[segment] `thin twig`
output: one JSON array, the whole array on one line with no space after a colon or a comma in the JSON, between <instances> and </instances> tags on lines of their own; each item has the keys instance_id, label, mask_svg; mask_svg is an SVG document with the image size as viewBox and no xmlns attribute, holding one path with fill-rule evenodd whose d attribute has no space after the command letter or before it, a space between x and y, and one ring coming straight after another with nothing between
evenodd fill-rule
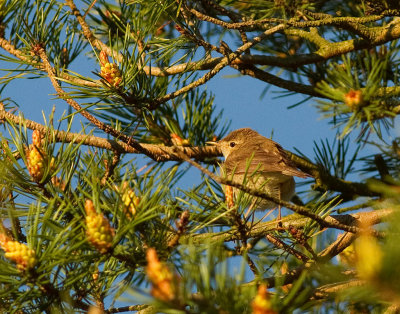
<instances>
[{"instance_id":1,"label":"thin twig","mask_svg":"<svg viewBox=\"0 0 400 314\"><path fill-rule=\"evenodd\" d=\"M84 18L76 6L73 0L65 0L66 4L70 7L72 13L76 18L80 25L82 29L83 34L91 45L95 47L100 51L104 51L108 54L106 55L112 56L120 62L122 62L123 58L121 54L114 51L100 40L95 37L89 26L86 22Z\"/></svg>"},{"instance_id":2,"label":"thin twig","mask_svg":"<svg viewBox=\"0 0 400 314\"><path fill-rule=\"evenodd\" d=\"M239 14L220 5L214 1L210 0L202 0L202 3L207 5L218 11L222 14L228 17L234 22L244 21L243 20L243 16ZM248 41L247 35L246 32L240 29L239 31L243 44L247 43Z\"/></svg>"},{"instance_id":3,"label":"thin twig","mask_svg":"<svg viewBox=\"0 0 400 314\"><path fill-rule=\"evenodd\" d=\"M311 300L322 299L328 297L332 294L335 294L339 292L343 292L345 290L350 288L363 286L366 284L366 280L355 279L348 281L344 282L340 282L326 285L316 288L311 298Z\"/></svg>"},{"instance_id":4,"label":"thin twig","mask_svg":"<svg viewBox=\"0 0 400 314\"><path fill-rule=\"evenodd\" d=\"M269 234L266 234L265 238L277 248L281 249L292 255L298 259L303 262L307 262L310 258L306 256L306 255L299 251L298 251L284 242L280 239L272 235L273 234L267 233Z\"/></svg>"},{"instance_id":5,"label":"thin twig","mask_svg":"<svg viewBox=\"0 0 400 314\"><path fill-rule=\"evenodd\" d=\"M180 238L186 231L187 224L189 223L189 212L190 211L186 210L180 215L179 219L176 224L177 228L177 229L173 236L168 242L167 246L169 249L173 248L179 244L179 240Z\"/></svg>"},{"instance_id":6,"label":"thin twig","mask_svg":"<svg viewBox=\"0 0 400 314\"><path fill-rule=\"evenodd\" d=\"M83 16L83 18L84 20L90 11L94 6L97 1L98 0L93 0L89 7L88 8Z\"/></svg>"},{"instance_id":7,"label":"thin twig","mask_svg":"<svg viewBox=\"0 0 400 314\"><path fill-rule=\"evenodd\" d=\"M152 306L148 305L130 305L132 306L127 306L116 308L111 308L107 310L104 311L105 314L118 313L126 312L137 311L139 311L135 313L140 313L144 314L145 313L153 313L154 309Z\"/></svg>"},{"instance_id":8,"label":"thin twig","mask_svg":"<svg viewBox=\"0 0 400 314\"><path fill-rule=\"evenodd\" d=\"M106 170L103 177L100 182L101 182L102 185L105 185L107 181L112 175L114 172L114 170L118 164L120 160L121 156L121 154L115 151L114 152L113 157L110 165L105 159L105 162Z\"/></svg>"},{"instance_id":9,"label":"thin twig","mask_svg":"<svg viewBox=\"0 0 400 314\"><path fill-rule=\"evenodd\" d=\"M26 64L31 66L41 71L46 71L44 66L41 62L34 60L29 57L25 55L18 49L9 41L4 38L0 37L0 45L4 50L13 55ZM59 79L62 79L73 84L84 86L92 87L96 87L101 86L100 80L94 81L89 81L74 77L70 75L64 71L65 72L59 73ZM52 72L55 72L54 68Z\"/></svg>"},{"instance_id":10,"label":"thin twig","mask_svg":"<svg viewBox=\"0 0 400 314\"><path fill-rule=\"evenodd\" d=\"M303 84L294 82L293 81L285 80L277 76L271 74L265 71L259 69L253 65L243 65L231 64L230 66L240 71L243 75L247 75L256 78L260 80L284 89L310 96L322 98L328 98L315 90L313 86Z\"/></svg>"},{"instance_id":11,"label":"thin twig","mask_svg":"<svg viewBox=\"0 0 400 314\"><path fill-rule=\"evenodd\" d=\"M260 275L260 274L259 270L258 270L256 265L252 259L251 259L249 255L245 255L247 256L245 258L248 264L250 269L256 277Z\"/></svg>"},{"instance_id":12,"label":"thin twig","mask_svg":"<svg viewBox=\"0 0 400 314\"><path fill-rule=\"evenodd\" d=\"M257 20L251 20L243 22L236 22L232 23L221 20L202 13L193 8L189 8L189 11L200 20L212 23L227 29L231 29L247 31L252 31L265 29L274 23L286 23L291 26L298 28L305 28L325 26L329 26L346 27L350 25L354 28L360 25L378 21L390 15L391 12L386 11L379 15L374 15L363 17L326 17L322 19L306 21L296 21L295 19L287 20L276 18L268 18Z\"/></svg>"},{"instance_id":13,"label":"thin twig","mask_svg":"<svg viewBox=\"0 0 400 314\"><path fill-rule=\"evenodd\" d=\"M274 288L277 282L281 283L282 285L286 285L294 282L304 271L308 271L314 269L318 264L327 262L334 256L338 254L346 247L351 244L355 237L355 235L350 233L345 233L334 242L318 254L318 260L309 260L304 264L294 269L289 271L283 275L275 276L262 279L262 282L266 284L268 288ZM259 284L259 280L245 283L246 286L251 285Z\"/></svg>"}]
</instances>

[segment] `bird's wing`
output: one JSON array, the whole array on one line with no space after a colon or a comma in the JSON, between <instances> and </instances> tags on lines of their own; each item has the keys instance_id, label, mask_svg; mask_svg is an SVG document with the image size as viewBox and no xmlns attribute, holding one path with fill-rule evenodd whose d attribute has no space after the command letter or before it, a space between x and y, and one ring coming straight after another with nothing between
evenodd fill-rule
<instances>
[{"instance_id":1,"label":"bird's wing","mask_svg":"<svg viewBox=\"0 0 400 314\"><path fill-rule=\"evenodd\" d=\"M275 172L279 172L285 175L291 176L295 176L303 178L310 177L308 175L296 168L296 167L287 156L285 152L281 146L275 142L271 141L273 145L268 145L267 151L264 146L257 145L247 146L245 152L242 150L238 150L230 154L224 164L225 171L228 175L233 172L236 174L243 174L247 172L249 175L255 171ZM243 159L244 157L248 161L244 162L237 162L238 159Z\"/></svg>"}]
</instances>

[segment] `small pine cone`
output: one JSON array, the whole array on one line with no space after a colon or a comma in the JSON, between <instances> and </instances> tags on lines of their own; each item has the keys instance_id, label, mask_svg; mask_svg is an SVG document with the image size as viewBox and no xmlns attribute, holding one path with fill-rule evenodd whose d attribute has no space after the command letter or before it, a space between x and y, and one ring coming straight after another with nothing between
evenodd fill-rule
<instances>
[{"instance_id":1,"label":"small pine cone","mask_svg":"<svg viewBox=\"0 0 400 314\"><path fill-rule=\"evenodd\" d=\"M344 95L344 101L347 106L352 110L354 111L359 109L362 105L364 101L363 99L363 95L361 90L350 90L349 92Z\"/></svg>"},{"instance_id":2,"label":"small pine cone","mask_svg":"<svg viewBox=\"0 0 400 314\"><path fill-rule=\"evenodd\" d=\"M225 193L226 203L228 208L232 208L234 205L233 194L233 190L232 186L227 186L229 185L225 186Z\"/></svg>"},{"instance_id":3,"label":"small pine cone","mask_svg":"<svg viewBox=\"0 0 400 314\"><path fill-rule=\"evenodd\" d=\"M30 174L34 181L38 183L42 180L45 170L45 166L47 162L47 156L45 150L43 149L44 145L44 135L38 130L34 130L32 134L32 144L28 148L26 153L27 155L27 167ZM52 158L50 168L54 168L53 163L54 165L54 158Z\"/></svg>"},{"instance_id":4,"label":"small pine cone","mask_svg":"<svg viewBox=\"0 0 400 314\"><path fill-rule=\"evenodd\" d=\"M112 241L115 234L114 229L110 225L109 221L101 214L97 213L91 200L86 200L85 207L86 215L86 226L87 228L86 233L88 240L100 253L104 254L110 250L112 246Z\"/></svg>"},{"instance_id":5,"label":"small pine cone","mask_svg":"<svg viewBox=\"0 0 400 314\"><path fill-rule=\"evenodd\" d=\"M125 206L124 211L129 218L130 218L136 215L137 210L140 199L135 195L134 191L127 186L125 183L123 188L124 190L122 195L121 198Z\"/></svg>"},{"instance_id":6,"label":"small pine cone","mask_svg":"<svg viewBox=\"0 0 400 314\"><path fill-rule=\"evenodd\" d=\"M151 292L152 296L160 300L167 302L173 300L175 297L175 288L173 282L174 277L173 275L167 266L159 261L155 248L149 248L146 253L147 265L146 272L152 284L152 288Z\"/></svg>"},{"instance_id":7,"label":"small pine cone","mask_svg":"<svg viewBox=\"0 0 400 314\"><path fill-rule=\"evenodd\" d=\"M5 235L0 233L0 244L1 248L5 251L5 257L15 262L17 266L17 268L21 271L29 270L33 268L37 262L36 257L35 251L31 249L26 245L13 240Z\"/></svg>"},{"instance_id":8,"label":"small pine cone","mask_svg":"<svg viewBox=\"0 0 400 314\"><path fill-rule=\"evenodd\" d=\"M101 67L101 76L114 87L118 87L122 80L122 77L117 65L112 63L108 63Z\"/></svg>"},{"instance_id":9,"label":"small pine cone","mask_svg":"<svg viewBox=\"0 0 400 314\"><path fill-rule=\"evenodd\" d=\"M122 80L122 76L120 71L117 65L109 62L107 54L103 51L101 51L100 54L101 71L100 74L105 80L113 86L116 87L120 84Z\"/></svg>"},{"instance_id":10,"label":"small pine cone","mask_svg":"<svg viewBox=\"0 0 400 314\"><path fill-rule=\"evenodd\" d=\"M253 310L252 314L276 314L277 312L272 309L272 306L269 299L267 289L265 285L260 285L258 288L258 292L256 296L251 305Z\"/></svg>"},{"instance_id":11,"label":"small pine cone","mask_svg":"<svg viewBox=\"0 0 400 314\"><path fill-rule=\"evenodd\" d=\"M27 167L29 172L31 176L35 182L39 183L43 177L45 169L44 167L45 161L45 153L39 148L33 144L31 144L28 149L27 152Z\"/></svg>"}]
</instances>

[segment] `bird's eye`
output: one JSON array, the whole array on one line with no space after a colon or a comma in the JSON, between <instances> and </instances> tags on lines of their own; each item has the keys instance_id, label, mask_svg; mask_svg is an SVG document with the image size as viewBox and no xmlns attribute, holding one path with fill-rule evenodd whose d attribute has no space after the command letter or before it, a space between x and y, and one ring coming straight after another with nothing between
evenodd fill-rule
<instances>
[{"instance_id":1,"label":"bird's eye","mask_svg":"<svg viewBox=\"0 0 400 314\"><path fill-rule=\"evenodd\" d=\"M231 142L229 143L230 147L233 147L231 148L235 147L236 143L235 142Z\"/></svg>"}]
</instances>

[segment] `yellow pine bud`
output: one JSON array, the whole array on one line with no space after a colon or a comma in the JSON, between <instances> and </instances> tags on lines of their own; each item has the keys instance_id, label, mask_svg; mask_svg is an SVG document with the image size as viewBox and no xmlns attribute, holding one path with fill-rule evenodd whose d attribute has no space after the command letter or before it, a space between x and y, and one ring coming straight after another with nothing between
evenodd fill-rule
<instances>
[{"instance_id":1,"label":"yellow pine bud","mask_svg":"<svg viewBox=\"0 0 400 314\"><path fill-rule=\"evenodd\" d=\"M233 190L232 186L227 186L229 185L225 186L225 193L226 203L228 208L232 208L234 205L233 194Z\"/></svg>"},{"instance_id":2,"label":"yellow pine bud","mask_svg":"<svg viewBox=\"0 0 400 314\"><path fill-rule=\"evenodd\" d=\"M149 248L146 253L147 265L146 272L152 284L151 294L156 298L166 302L175 299L175 288L173 282L174 276L165 264L161 263L158 258L155 248Z\"/></svg>"},{"instance_id":3,"label":"yellow pine bud","mask_svg":"<svg viewBox=\"0 0 400 314\"><path fill-rule=\"evenodd\" d=\"M103 314L105 313L104 310L97 306L91 305L88 310L87 313L88 314Z\"/></svg>"},{"instance_id":4,"label":"yellow pine bud","mask_svg":"<svg viewBox=\"0 0 400 314\"><path fill-rule=\"evenodd\" d=\"M27 153L27 167L29 172L31 176L35 182L40 182L43 177L45 168L44 169L45 160L45 156L44 152L40 150L41 149L36 146L32 144L30 144Z\"/></svg>"},{"instance_id":5,"label":"yellow pine bud","mask_svg":"<svg viewBox=\"0 0 400 314\"><path fill-rule=\"evenodd\" d=\"M253 310L252 314L275 314L278 312L275 312L272 308L272 306L269 299L267 289L265 285L260 285L258 288L258 292L256 296L251 305Z\"/></svg>"},{"instance_id":6,"label":"yellow pine bud","mask_svg":"<svg viewBox=\"0 0 400 314\"><path fill-rule=\"evenodd\" d=\"M100 75L109 83L113 86L116 87L120 84L122 80L122 76L120 71L117 65L109 62L107 53L105 51L101 51L99 56L101 67L100 71Z\"/></svg>"},{"instance_id":7,"label":"yellow pine bud","mask_svg":"<svg viewBox=\"0 0 400 314\"><path fill-rule=\"evenodd\" d=\"M85 206L86 216L86 233L88 241L101 253L104 254L110 250L112 246L112 241L115 234L114 229L110 225L109 221L101 214L97 213L91 200L86 200Z\"/></svg>"},{"instance_id":8,"label":"yellow pine bud","mask_svg":"<svg viewBox=\"0 0 400 314\"><path fill-rule=\"evenodd\" d=\"M128 216L126 217L131 218L136 215L139 203L140 203L140 198L136 196L134 190L129 187L129 183L128 182L124 182L121 188L117 186L114 186L114 188L117 192L121 194L121 198L123 205L123 212Z\"/></svg>"},{"instance_id":9,"label":"yellow pine bud","mask_svg":"<svg viewBox=\"0 0 400 314\"><path fill-rule=\"evenodd\" d=\"M35 251L31 249L26 245L13 240L5 235L0 233L0 244L1 248L5 251L5 257L11 260L16 263L18 269L22 271L28 270L33 268L37 262L36 257Z\"/></svg>"},{"instance_id":10,"label":"yellow pine bud","mask_svg":"<svg viewBox=\"0 0 400 314\"><path fill-rule=\"evenodd\" d=\"M361 90L350 90L349 92L344 95L344 101L347 106L352 110L356 110L360 108L360 107L363 103L363 95Z\"/></svg>"},{"instance_id":11,"label":"yellow pine bud","mask_svg":"<svg viewBox=\"0 0 400 314\"><path fill-rule=\"evenodd\" d=\"M44 135L38 130L34 130L32 134L32 144L28 148L26 153L27 155L27 167L30 174L34 181L39 183L42 179L45 172L45 166L47 163L47 155L45 149L43 149L44 142L43 141ZM54 158L52 158L50 165L52 171L54 168Z\"/></svg>"},{"instance_id":12,"label":"yellow pine bud","mask_svg":"<svg viewBox=\"0 0 400 314\"><path fill-rule=\"evenodd\" d=\"M125 207L124 212L130 217L134 216L136 214L138 205L140 201L140 200L135 194L133 190L127 187L128 188L125 188L121 198L123 202Z\"/></svg>"},{"instance_id":13,"label":"yellow pine bud","mask_svg":"<svg viewBox=\"0 0 400 314\"><path fill-rule=\"evenodd\" d=\"M360 236L357 243L356 248L356 267L358 271L359 276L364 279L370 280L375 278L381 269L383 257L383 253L381 248L376 238L374 237L365 230Z\"/></svg>"},{"instance_id":14,"label":"yellow pine bud","mask_svg":"<svg viewBox=\"0 0 400 314\"><path fill-rule=\"evenodd\" d=\"M98 281L99 275L99 271L97 268L96 270L92 275L92 277L95 282Z\"/></svg>"}]
</instances>

